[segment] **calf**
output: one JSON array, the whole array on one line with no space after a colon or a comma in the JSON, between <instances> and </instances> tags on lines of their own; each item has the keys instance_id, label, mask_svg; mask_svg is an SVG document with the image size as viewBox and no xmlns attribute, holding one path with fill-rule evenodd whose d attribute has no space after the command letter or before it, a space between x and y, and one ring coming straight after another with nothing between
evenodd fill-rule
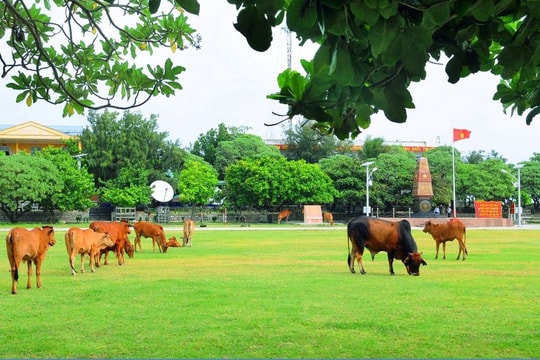
<instances>
[{"instance_id":1,"label":"calf","mask_svg":"<svg viewBox=\"0 0 540 360\"><path fill-rule=\"evenodd\" d=\"M180 243L179 243L174 235L173 237L169 239L167 243L167 247L181 247L184 245Z\"/></svg>"},{"instance_id":2,"label":"calf","mask_svg":"<svg viewBox=\"0 0 540 360\"><path fill-rule=\"evenodd\" d=\"M17 284L19 276L18 272L21 261L27 261L28 273L27 288L31 288L32 263L34 263L36 268L36 286L41 289L41 268L47 252L50 246L54 246L56 242L54 235L54 230L52 226L42 226L42 228L36 228L29 230L18 227L11 229L6 238L6 246L7 254L10 265L10 269L12 280L11 294L17 294Z\"/></svg>"},{"instance_id":3,"label":"calf","mask_svg":"<svg viewBox=\"0 0 540 360\"><path fill-rule=\"evenodd\" d=\"M443 259L446 259L446 242L457 239L459 244L459 250L457 258L458 261L462 253L462 259L465 260L465 255L469 255L465 244L466 240L466 227L460 220L452 219L446 223L442 224L437 224L427 221L424 226L423 232L431 234L436 243L436 260L438 257L440 244L443 243Z\"/></svg>"},{"instance_id":4,"label":"calf","mask_svg":"<svg viewBox=\"0 0 540 360\"><path fill-rule=\"evenodd\" d=\"M162 226L157 224L152 223L143 221L138 221L133 225L135 232L136 237L135 242L135 252L137 249L137 245L139 246L139 250L142 252L141 240L141 236L147 238L152 238L153 253L155 251L155 246L157 242L159 251L164 253L167 252L167 240L165 236L164 230Z\"/></svg>"},{"instance_id":5,"label":"calf","mask_svg":"<svg viewBox=\"0 0 540 360\"><path fill-rule=\"evenodd\" d=\"M108 233L98 233L91 229L83 229L72 227L66 232L65 237L66 250L68 254L70 266L72 271L72 275L76 275L75 265L74 264L76 255L81 254L81 273L84 273L84 258L85 254L88 254L91 271L95 273L95 262L97 257L99 259L100 250L114 246L115 242L111 238Z\"/></svg>"},{"instance_id":6,"label":"calf","mask_svg":"<svg viewBox=\"0 0 540 360\"><path fill-rule=\"evenodd\" d=\"M192 245L192 237L195 230L195 224L193 220L189 219L188 219L184 221L183 232L183 246L186 246L191 247Z\"/></svg>"}]
</instances>

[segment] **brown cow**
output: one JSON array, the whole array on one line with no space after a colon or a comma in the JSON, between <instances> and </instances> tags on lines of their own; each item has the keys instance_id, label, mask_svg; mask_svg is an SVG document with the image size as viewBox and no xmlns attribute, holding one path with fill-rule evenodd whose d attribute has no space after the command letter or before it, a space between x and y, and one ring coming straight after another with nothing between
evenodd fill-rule
<instances>
[{"instance_id":1,"label":"brown cow","mask_svg":"<svg viewBox=\"0 0 540 360\"><path fill-rule=\"evenodd\" d=\"M76 275L77 271L75 269L75 258L79 253L81 256L81 273L84 273L84 257L87 253L90 259L89 262L92 272L95 272L95 262L96 258L99 258L100 250L105 248L114 246L115 242L111 238L108 233L98 233L91 229L81 229L76 227L72 227L66 232L65 237L66 250L68 254L70 266L72 270L72 275Z\"/></svg>"},{"instance_id":2,"label":"brown cow","mask_svg":"<svg viewBox=\"0 0 540 360\"><path fill-rule=\"evenodd\" d=\"M180 243L179 243L176 238L175 236L174 236L170 238L167 243L167 247L181 247L184 245Z\"/></svg>"},{"instance_id":3,"label":"brown cow","mask_svg":"<svg viewBox=\"0 0 540 360\"><path fill-rule=\"evenodd\" d=\"M285 209L285 210L280 211L278 215L277 223L280 224L283 219L286 219L287 223L289 218L289 217L292 213L293 212L289 209Z\"/></svg>"},{"instance_id":4,"label":"brown cow","mask_svg":"<svg viewBox=\"0 0 540 360\"><path fill-rule=\"evenodd\" d=\"M137 249L137 244L142 253L141 236L148 238L152 238L153 253L155 250L155 246L157 242L159 252L167 253L167 239L166 239L163 227L160 225L144 221L138 221L133 225L135 232L136 237L135 242L135 252Z\"/></svg>"},{"instance_id":5,"label":"brown cow","mask_svg":"<svg viewBox=\"0 0 540 360\"><path fill-rule=\"evenodd\" d=\"M332 225L333 227L334 222L332 213L328 212L323 212L323 222L329 223L331 227Z\"/></svg>"},{"instance_id":6,"label":"brown cow","mask_svg":"<svg viewBox=\"0 0 540 360\"><path fill-rule=\"evenodd\" d=\"M191 247L192 245L192 237L195 230L195 225L194 221L190 219L186 219L184 223L183 230L183 246Z\"/></svg>"},{"instance_id":7,"label":"brown cow","mask_svg":"<svg viewBox=\"0 0 540 360\"><path fill-rule=\"evenodd\" d=\"M430 221L425 222L423 232L431 234L436 243L436 260L438 257L440 244L443 243L443 259L446 259L446 242L457 239L459 243L459 250L457 260L459 260L461 254L463 253L462 259L465 260L465 255L469 255L466 246L466 227L459 219L450 219L447 223L441 224L435 224Z\"/></svg>"},{"instance_id":8,"label":"brown cow","mask_svg":"<svg viewBox=\"0 0 540 360\"><path fill-rule=\"evenodd\" d=\"M27 288L31 288L32 262L36 265L36 286L41 289L41 267L50 246L54 246L56 242L54 235L54 230L52 226L42 226L42 228L36 228L29 230L18 227L11 229L6 238L6 247L8 259L10 263L10 269L12 280L12 285L11 294L17 294L17 283L19 278L18 269L21 261L27 261L28 273Z\"/></svg>"},{"instance_id":9,"label":"brown cow","mask_svg":"<svg viewBox=\"0 0 540 360\"><path fill-rule=\"evenodd\" d=\"M130 242L128 236L131 231L128 222L124 220L117 222L92 222L89 227L97 232L110 234L111 239L116 243L112 247L108 247L100 251L100 255L96 261L96 266L99 266L101 254L105 254L104 265L108 265L108 251L115 251L119 266L125 263L124 250L131 259L134 254L134 247Z\"/></svg>"},{"instance_id":10,"label":"brown cow","mask_svg":"<svg viewBox=\"0 0 540 360\"><path fill-rule=\"evenodd\" d=\"M393 264L393 259L400 259L404 264L408 274L418 276L420 273L420 265L428 265L417 250L417 246L411 232L411 224L406 220L402 220L398 222L392 222L363 216L352 220L348 224L347 232L348 234L348 242L353 245L348 257L348 262L351 273L355 273L354 266L354 261L357 260L361 273L365 274L362 259L365 247L369 250L373 259L376 254L381 251L387 251L390 275L394 275Z\"/></svg>"}]
</instances>

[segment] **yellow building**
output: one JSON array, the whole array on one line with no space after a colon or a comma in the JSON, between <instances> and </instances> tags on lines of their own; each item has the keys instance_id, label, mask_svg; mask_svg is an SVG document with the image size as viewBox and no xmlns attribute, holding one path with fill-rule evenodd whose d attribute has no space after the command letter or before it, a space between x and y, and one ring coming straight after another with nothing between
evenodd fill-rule
<instances>
[{"instance_id":1,"label":"yellow building","mask_svg":"<svg viewBox=\"0 0 540 360\"><path fill-rule=\"evenodd\" d=\"M76 140L81 151L81 143L78 137L82 134L83 126L45 126L35 122L31 121L17 125L0 125L0 151L4 152L6 155L15 154L20 151L25 151L29 153L33 153L39 151L48 146L59 147L64 147L66 140Z\"/></svg>"}]
</instances>

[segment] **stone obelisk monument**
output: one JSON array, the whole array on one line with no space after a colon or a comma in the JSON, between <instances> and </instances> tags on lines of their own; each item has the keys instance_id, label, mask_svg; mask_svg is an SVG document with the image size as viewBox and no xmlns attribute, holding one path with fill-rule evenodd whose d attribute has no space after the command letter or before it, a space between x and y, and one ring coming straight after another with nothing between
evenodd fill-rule
<instances>
[{"instance_id":1,"label":"stone obelisk monument","mask_svg":"<svg viewBox=\"0 0 540 360\"><path fill-rule=\"evenodd\" d=\"M432 210L432 199L433 195L431 174L429 169L428 160L424 157L420 157L417 162L417 166L414 179L412 194L414 200L413 204L414 212L417 216L429 216Z\"/></svg>"}]
</instances>

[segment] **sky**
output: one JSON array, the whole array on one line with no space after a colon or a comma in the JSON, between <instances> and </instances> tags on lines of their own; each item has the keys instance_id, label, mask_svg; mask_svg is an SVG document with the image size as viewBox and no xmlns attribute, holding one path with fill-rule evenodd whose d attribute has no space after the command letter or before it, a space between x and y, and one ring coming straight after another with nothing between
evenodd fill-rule
<instances>
[{"instance_id":1,"label":"sky","mask_svg":"<svg viewBox=\"0 0 540 360\"><path fill-rule=\"evenodd\" d=\"M253 51L242 36L233 27L236 17L236 8L223 0L199 0L201 7L200 17L190 16L190 23L202 36L202 50L189 49L170 54L174 62L187 68L179 80L183 87L174 97L154 97L150 102L134 111L140 111L146 118L153 114L158 115L158 130L169 132L169 140L179 140L183 147L189 146L202 134L224 122L228 126L246 126L250 128L249 132L260 136L264 139L280 139L282 132L282 126L267 127L264 123L274 123L281 120L271 112L285 114L286 107L273 100L266 99L267 95L278 91L276 79L278 74L287 67L287 32L281 28L275 28L273 46L264 53ZM367 136L383 138L388 141L398 141L418 145L452 145L454 128L471 130L470 138L456 142L454 146L463 154L476 150L489 153L493 150L513 164L528 160L534 152L540 152L540 146L536 145L540 128L540 117L529 126L525 125L525 117L505 115L501 104L491 99L499 79L489 74L476 74L453 85L447 82L443 65L428 65L427 79L410 87L416 108L408 110L407 123L395 124L386 119L382 111L372 118L372 125L354 140L362 144ZM88 125L84 116L62 118L62 106L55 106L39 102L28 108L24 102L15 104L16 93L5 86L9 79L0 79L0 103L5 110L0 123L14 125L32 120L45 125ZM299 47L293 33L292 37L291 60L293 69L301 70L300 58L311 59L315 49L313 46Z\"/></svg>"}]
</instances>

